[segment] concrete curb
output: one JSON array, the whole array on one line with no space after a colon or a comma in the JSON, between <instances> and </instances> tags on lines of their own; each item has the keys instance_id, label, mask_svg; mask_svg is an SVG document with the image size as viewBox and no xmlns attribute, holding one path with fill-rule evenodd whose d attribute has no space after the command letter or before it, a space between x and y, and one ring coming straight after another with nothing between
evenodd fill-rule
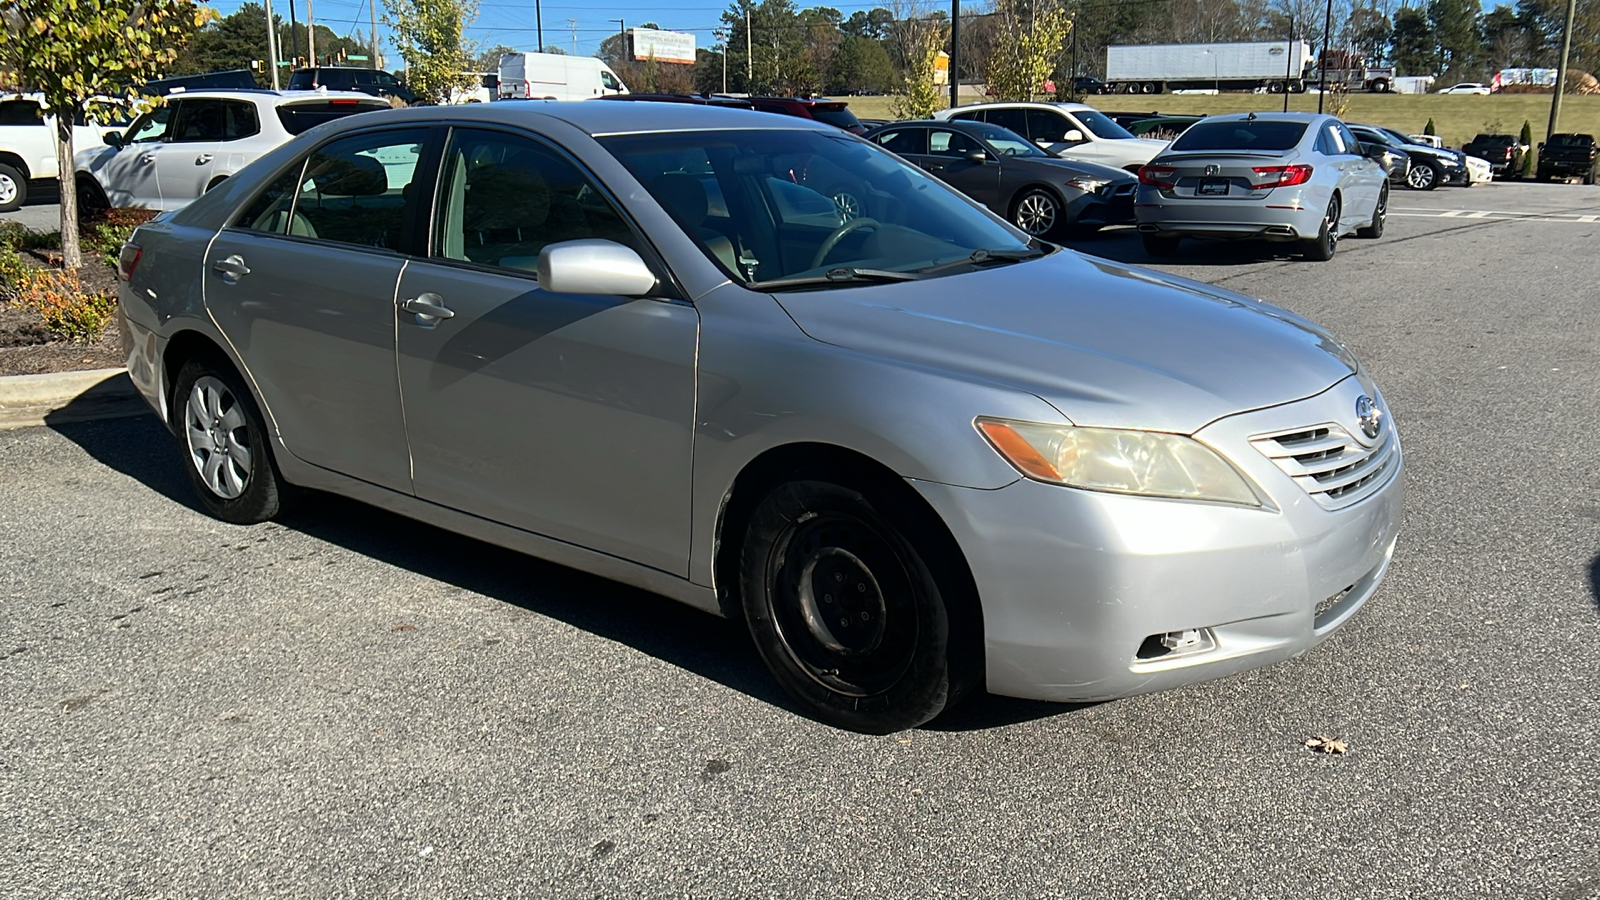
<instances>
[{"instance_id":1,"label":"concrete curb","mask_svg":"<svg viewBox=\"0 0 1600 900\"><path fill-rule=\"evenodd\" d=\"M139 415L150 411L123 368L114 368L33 375L0 376L0 430Z\"/></svg>"}]
</instances>

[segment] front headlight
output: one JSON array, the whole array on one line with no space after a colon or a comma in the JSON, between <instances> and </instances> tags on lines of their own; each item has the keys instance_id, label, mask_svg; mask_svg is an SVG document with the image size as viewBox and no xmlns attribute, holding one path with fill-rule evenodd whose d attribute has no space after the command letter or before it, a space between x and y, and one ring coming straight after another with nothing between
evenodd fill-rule
<instances>
[{"instance_id":1,"label":"front headlight","mask_svg":"<svg viewBox=\"0 0 1600 900\"><path fill-rule=\"evenodd\" d=\"M1076 177L1065 181L1066 184L1087 193L1095 193L1110 183L1106 180L1097 179L1086 177Z\"/></svg>"},{"instance_id":2,"label":"front headlight","mask_svg":"<svg viewBox=\"0 0 1600 900\"><path fill-rule=\"evenodd\" d=\"M979 417L974 424L1003 457L1026 476L1036 480L1090 490L1261 506L1261 501L1244 476L1209 447L1189 437L1168 433L1056 425Z\"/></svg>"}]
</instances>

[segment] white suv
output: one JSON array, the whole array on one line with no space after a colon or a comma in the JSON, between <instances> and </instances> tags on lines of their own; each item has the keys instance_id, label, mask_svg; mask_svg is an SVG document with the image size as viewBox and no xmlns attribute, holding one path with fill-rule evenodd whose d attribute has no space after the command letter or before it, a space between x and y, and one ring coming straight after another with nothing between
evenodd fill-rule
<instances>
[{"instance_id":1,"label":"white suv","mask_svg":"<svg viewBox=\"0 0 1600 900\"><path fill-rule=\"evenodd\" d=\"M28 196L28 180L46 180L58 178L56 123L40 94L2 94L0 98L0 212L9 212L22 206ZM100 145L104 128L90 120L74 124L73 135L75 148Z\"/></svg>"},{"instance_id":2,"label":"white suv","mask_svg":"<svg viewBox=\"0 0 1600 900\"><path fill-rule=\"evenodd\" d=\"M389 102L364 93L327 91L207 90L168 95L165 104L136 119L124 133L106 133L103 145L78 152L75 159L82 204L88 205L133 206L167 210L180 208L244 166L317 124L355 113L391 108ZM98 188L98 194L82 195L84 191Z\"/></svg>"},{"instance_id":3,"label":"white suv","mask_svg":"<svg viewBox=\"0 0 1600 900\"><path fill-rule=\"evenodd\" d=\"M1098 110L1081 103L1033 102L996 102L962 106L933 113L935 119L983 121L1002 127L1028 138L1047 151L1063 158L1088 161L1133 171L1146 164L1167 146L1166 141L1137 138Z\"/></svg>"}]
</instances>

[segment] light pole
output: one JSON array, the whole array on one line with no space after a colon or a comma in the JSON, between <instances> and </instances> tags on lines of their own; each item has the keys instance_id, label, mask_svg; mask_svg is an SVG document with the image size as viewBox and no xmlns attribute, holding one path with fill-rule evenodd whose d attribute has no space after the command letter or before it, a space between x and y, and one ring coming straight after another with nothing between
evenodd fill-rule
<instances>
[{"instance_id":1,"label":"light pole","mask_svg":"<svg viewBox=\"0 0 1600 900\"><path fill-rule=\"evenodd\" d=\"M712 33L719 40L718 46L722 60L722 93L727 94L727 40L729 36L728 32L721 30L717 30Z\"/></svg>"},{"instance_id":2,"label":"light pole","mask_svg":"<svg viewBox=\"0 0 1600 900\"><path fill-rule=\"evenodd\" d=\"M1319 115L1324 111L1324 103L1326 91L1326 71L1329 54L1329 42L1331 35L1331 16L1332 0L1327 0L1325 19L1325 27L1322 45L1321 57L1318 63L1319 81L1318 110Z\"/></svg>"},{"instance_id":3,"label":"light pole","mask_svg":"<svg viewBox=\"0 0 1600 900\"><path fill-rule=\"evenodd\" d=\"M626 36L625 21L621 18L607 21L616 21L619 25L619 36L621 43L619 48L619 52L624 60L629 56Z\"/></svg>"},{"instance_id":4,"label":"light pole","mask_svg":"<svg viewBox=\"0 0 1600 900\"><path fill-rule=\"evenodd\" d=\"M960 53L959 43L960 35L960 0L952 0L951 37L951 50L947 75L949 86L950 107L954 108L959 105L959 77Z\"/></svg>"},{"instance_id":5,"label":"light pole","mask_svg":"<svg viewBox=\"0 0 1600 900\"><path fill-rule=\"evenodd\" d=\"M544 53L544 46L542 36L542 17L540 0L535 0L536 24L536 37L538 52Z\"/></svg>"},{"instance_id":6,"label":"light pole","mask_svg":"<svg viewBox=\"0 0 1600 900\"><path fill-rule=\"evenodd\" d=\"M746 47L747 59L747 79L745 87L746 94L752 94L751 83L753 79L753 63L751 29L751 7L754 0L745 0Z\"/></svg>"}]
</instances>

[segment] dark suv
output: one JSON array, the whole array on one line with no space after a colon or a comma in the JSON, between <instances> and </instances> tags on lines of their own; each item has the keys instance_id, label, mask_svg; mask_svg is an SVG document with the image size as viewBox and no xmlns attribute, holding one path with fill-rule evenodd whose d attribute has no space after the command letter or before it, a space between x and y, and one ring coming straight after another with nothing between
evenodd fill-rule
<instances>
[{"instance_id":1,"label":"dark suv","mask_svg":"<svg viewBox=\"0 0 1600 900\"><path fill-rule=\"evenodd\" d=\"M748 97L747 100L756 110L812 119L858 135L866 133L867 129L848 108L848 103L844 101L797 98L763 97Z\"/></svg>"},{"instance_id":2,"label":"dark suv","mask_svg":"<svg viewBox=\"0 0 1600 900\"><path fill-rule=\"evenodd\" d=\"M1467 155L1483 159L1490 164L1494 175L1501 177L1514 177L1521 170L1523 157L1528 148L1520 143L1516 136L1504 134L1478 133L1473 140L1463 145L1462 149Z\"/></svg>"},{"instance_id":3,"label":"dark suv","mask_svg":"<svg viewBox=\"0 0 1600 900\"><path fill-rule=\"evenodd\" d=\"M323 67L297 69L292 73L287 86L289 90L308 90L324 87L330 90L357 91L381 97L395 97L408 103L416 102L415 94L390 73L367 68L323 66Z\"/></svg>"},{"instance_id":4,"label":"dark suv","mask_svg":"<svg viewBox=\"0 0 1600 900\"><path fill-rule=\"evenodd\" d=\"M1537 178L1542 181L1558 177L1580 176L1585 185L1596 184L1597 151L1595 138L1590 134L1559 133L1550 135L1548 139L1538 145Z\"/></svg>"}]
</instances>

